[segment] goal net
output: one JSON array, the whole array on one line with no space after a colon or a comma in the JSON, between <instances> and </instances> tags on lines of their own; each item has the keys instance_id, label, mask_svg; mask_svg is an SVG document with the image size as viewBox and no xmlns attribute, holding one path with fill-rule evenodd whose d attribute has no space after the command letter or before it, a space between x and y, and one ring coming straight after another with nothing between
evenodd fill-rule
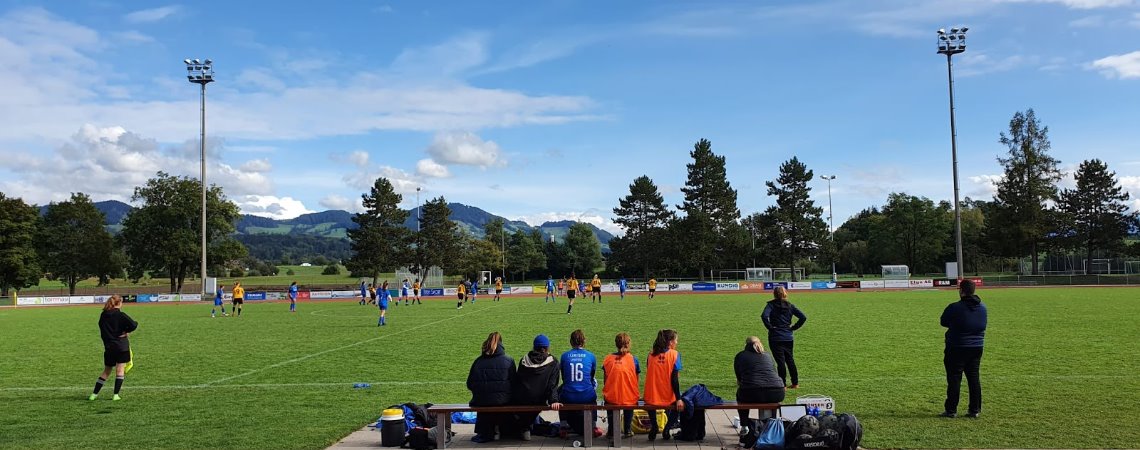
<instances>
[{"instance_id":1,"label":"goal net","mask_svg":"<svg viewBox=\"0 0 1140 450\"><path fill-rule=\"evenodd\" d=\"M910 278L909 266L905 265L881 265L882 273L882 278L886 280L906 280Z\"/></svg>"}]
</instances>

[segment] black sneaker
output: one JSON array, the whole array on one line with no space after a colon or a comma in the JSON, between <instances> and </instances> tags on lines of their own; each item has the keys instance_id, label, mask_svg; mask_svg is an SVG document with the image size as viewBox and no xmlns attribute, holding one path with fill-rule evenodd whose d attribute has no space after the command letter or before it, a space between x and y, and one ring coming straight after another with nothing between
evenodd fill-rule
<instances>
[{"instance_id":1,"label":"black sneaker","mask_svg":"<svg viewBox=\"0 0 1140 450\"><path fill-rule=\"evenodd\" d=\"M939 417L948 418L953 418L957 417L957 414L953 412L943 412L939 414Z\"/></svg>"},{"instance_id":2,"label":"black sneaker","mask_svg":"<svg viewBox=\"0 0 1140 450\"><path fill-rule=\"evenodd\" d=\"M967 413L966 417L971 418L975 418L975 419L980 417L980 412L971 412Z\"/></svg>"}]
</instances>

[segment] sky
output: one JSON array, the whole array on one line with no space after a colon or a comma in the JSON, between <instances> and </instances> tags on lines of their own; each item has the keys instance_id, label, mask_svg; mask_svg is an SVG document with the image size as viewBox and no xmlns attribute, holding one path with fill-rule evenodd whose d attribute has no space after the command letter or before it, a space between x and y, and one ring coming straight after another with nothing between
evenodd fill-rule
<instances>
[{"instance_id":1,"label":"sky","mask_svg":"<svg viewBox=\"0 0 1140 450\"><path fill-rule=\"evenodd\" d=\"M536 225L549 220L583 220L617 233L612 210L638 175L653 178L670 206L680 204L692 145L705 137L723 157L743 215L774 204L763 183L776 177L779 164L795 155L817 174L811 195L828 215L828 183L817 176L836 175L830 190L836 226L863 208L884 204L889 193L899 191L945 201L953 196L946 58L936 53L936 29L968 25L967 51L953 58L961 197L989 199L1002 170L995 158L1007 150L997 141L1015 112L1033 108L1050 131L1052 154L1070 174L1083 159L1105 160L1140 206L1140 0L855 0L712 2L666 1L655 2L265 1L169 3L86 0L50 2L0 0L0 122L0 193L38 204L65 200L74 192L129 202L133 190L160 171L197 178L199 173L199 87L186 81L185 58L213 59L216 81L207 86L207 182L219 184L244 213L281 219L328 209L360 210L360 198L379 176L392 181L407 208L439 196Z\"/></svg>"}]
</instances>

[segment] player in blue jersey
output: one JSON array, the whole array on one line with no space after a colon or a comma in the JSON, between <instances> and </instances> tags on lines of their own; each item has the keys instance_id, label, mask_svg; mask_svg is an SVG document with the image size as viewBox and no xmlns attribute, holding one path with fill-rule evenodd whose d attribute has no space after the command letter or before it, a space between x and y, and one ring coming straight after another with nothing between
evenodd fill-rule
<instances>
[{"instance_id":1,"label":"player in blue jersey","mask_svg":"<svg viewBox=\"0 0 1140 450\"><path fill-rule=\"evenodd\" d=\"M382 284L382 288L378 294L379 298L376 302L379 308L380 314L377 326L382 326L386 325L386 313L388 309L389 301L391 295L388 289L388 283L386 279Z\"/></svg>"},{"instance_id":2,"label":"player in blue jersey","mask_svg":"<svg viewBox=\"0 0 1140 450\"><path fill-rule=\"evenodd\" d=\"M220 307L223 316L228 316L224 307L223 299L224 295L224 285L218 285L215 295L214 302L214 306L211 310L211 318L216 317L216 309Z\"/></svg>"},{"instance_id":3,"label":"player in blue jersey","mask_svg":"<svg viewBox=\"0 0 1140 450\"><path fill-rule=\"evenodd\" d=\"M408 279L406 277L402 282L401 293L401 297L403 300L405 305L408 305L410 284Z\"/></svg>"},{"instance_id":4,"label":"player in blue jersey","mask_svg":"<svg viewBox=\"0 0 1140 450\"><path fill-rule=\"evenodd\" d=\"M293 281L290 286L288 292L288 297L290 301L290 312L296 312L296 302L298 295L298 287L296 281Z\"/></svg>"},{"instance_id":5,"label":"player in blue jersey","mask_svg":"<svg viewBox=\"0 0 1140 450\"><path fill-rule=\"evenodd\" d=\"M618 283L619 290L620 294L620 299L624 301L625 294L628 287L628 285L626 280L623 275L623 277L621 277Z\"/></svg>"},{"instance_id":6,"label":"player in blue jersey","mask_svg":"<svg viewBox=\"0 0 1140 450\"><path fill-rule=\"evenodd\" d=\"M474 279L476 280L472 280L470 288L468 294L470 298L470 301L472 304L475 303L477 294L479 288L478 279Z\"/></svg>"},{"instance_id":7,"label":"player in blue jersey","mask_svg":"<svg viewBox=\"0 0 1140 450\"><path fill-rule=\"evenodd\" d=\"M548 279L546 281L546 295L544 298L544 303L548 301L554 302L556 298L555 293L555 283L551 275L548 275Z\"/></svg>"},{"instance_id":8,"label":"player in blue jersey","mask_svg":"<svg viewBox=\"0 0 1140 450\"><path fill-rule=\"evenodd\" d=\"M365 305L368 300L369 293L368 290L368 284L362 280L360 286L360 291L361 299L359 303L361 305Z\"/></svg>"},{"instance_id":9,"label":"player in blue jersey","mask_svg":"<svg viewBox=\"0 0 1140 450\"><path fill-rule=\"evenodd\" d=\"M596 356L584 349L586 339L582 330L578 329L573 332L570 337L570 342L572 349L562 354L560 360L560 369L563 382L559 394L560 402L564 404L584 404L595 405L597 402L595 373L597 365ZM583 435L585 431L593 433L592 426L590 430L583 430L583 411L559 411L560 420L564 423L568 423L574 432ZM596 411L592 413L596 423L597 415Z\"/></svg>"}]
</instances>

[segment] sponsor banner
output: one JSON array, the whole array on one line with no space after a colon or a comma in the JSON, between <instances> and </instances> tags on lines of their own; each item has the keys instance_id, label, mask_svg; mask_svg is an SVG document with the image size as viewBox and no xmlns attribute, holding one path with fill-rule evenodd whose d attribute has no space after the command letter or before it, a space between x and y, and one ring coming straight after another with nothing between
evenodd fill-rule
<instances>
[{"instance_id":1,"label":"sponsor banner","mask_svg":"<svg viewBox=\"0 0 1140 450\"><path fill-rule=\"evenodd\" d=\"M162 302L173 302L178 301L178 294L159 294L154 297L151 301Z\"/></svg>"},{"instance_id":2,"label":"sponsor banner","mask_svg":"<svg viewBox=\"0 0 1140 450\"><path fill-rule=\"evenodd\" d=\"M740 290L762 290L766 289L765 283L750 282L740 283Z\"/></svg>"},{"instance_id":3,"label":"sponsor banner","mask_svg":"<svg viewBox=\"0 0 1140 450\"><path fill-rule=\"evenodd\" d=\"M533 286L511 286L504 289L504 293L513 294L532 294L535 292Z\"/></svg>"},{"instance_id":4,"label":"sponsor banner","mask_svg":"<svg viewBox=\"0 0 1140 450\"><path fill-rule=\"evenodd\" d=\"M311 299L326 299L333 298L333 291L311 291L309 293Z\"/></svg>"},{"instance_id":5,"label":"sponsor banner","mask_svg":"<svg viewBox=\"0 0 1140 450\"><path fill-rule=\"evenodd\" d=\"M309 291L298 291L298 295L297 298L300 299L311 299L311 292Z\"/></svg>"},{"instance_id":6,"label":"sponsor banner","mask_svg":"<svg viewBox=\"0 0 1140 450\"><path fill-rule=\"evenodd\" d=\"M98 296L94 296L94 303L101 304L106 302L111 296L109 295L96 295Z\"/></svg>"},{"instance_id":7,"label":"sponsor banner","mask_svg":"<svg viewBox=\"0 0 1140 450\"><path fill-rule=\"evenodd\" d=\"M269 292L265 293L265 300L287 300L287 294L283 292ZM185 301L185 297L183 300Z\"/></svg>"},{"instance_id":8,"label":"sponsor banner","mask_svg":"<svg viewBox=\"0 0 1140 450\"><path fill-rule=\"evenodd\" d=\"M859 286L859 282L857 281L840 281L835 284L839 288L858 288Z\"/></svg>"},{"instance_id":9,"label":"sponsor banner","mask_svg":"<svg viewBox=\"0 0 1140 450\"><path fill-rule=\"evenodd\" d=\"M202 301L202 294L181 294L179 301L186 302L190 301L191 302Z\"/></svg>"},{"instance_id":10,"label":"sponsor banner","mask_svg":"<svg viewBox=\"0 0 1140 450\"><path fill-rule=\"evenodd\" d=\"M930 288L934 287L933 279L921 279L919 280L909 280L909 287L914 288Z\"/></svg>"},{"instance_id":11,"label":"sponsor banner","mask_svg":"<svg viewBox=\"0 0 1140 450\"><path fill-rule=\"evenodd\" d=\"M787 288L789 283L785 282L764 282L763 285L763 289L766 290L772 290L777 286L781 286Z\"/></svg>"},{"instance_id":12,"label":"sponsor banner","mask_svg":"<svg viewBox=\"0 0 1140 450\"><path fill-rule=\"evenodd\" d=\"M667 291L693 291L693 283L671 283L667 285Z\"/></svg>"},{"instance_id":13,"label":"sponsor banner","mask_svg":"<svg viewBox=\"0 0 1140 450\"><path fill-rule=\"evenodd\" d=\"M422 296L444 296L444 289L440 288L422 288L421 291Z\"/></svg>"},{"instance_id":14,"label":"sponsor banner","mask_svg":"<svg viewBox=\"0 0 1140 450\"><path fill-rule=\"evenodd\" d=\"M612 284L604 284L600 287L602 292L607 292L611 293L615 292L619 292L619 290L618 285L614 284L610 283Z\"/></svg>"},{"instance_id":15,"label":"sponsor banner","mask_svg":"<svg viewBox=\"0 0 1140 450\"><path fill-rule=\"evenodd\" d=\"M736 282L719 282L715 284L715 290L720 291L736 291L740 290L740 284Z\"/></svg>"},{"instance_id":16,"label":"sponsor banner","mask_svg":"<svg viewBox=\"0 0 1140 450\"><path fill-rule=\"evenodd\" d=\"M70 297L44 297L40 304L47 305L55 305L70 304Z\"/></svg>"},{"instance_id":17,"label":"sponsor banner","mask_svg":"<svg viewBox=\"0 0 1140 450\"><path fill-rule=\"evenodd\" d=\"M40 305L43 301L43 297L17 297L17 305Z\"/></svg>"},{"instance_id":18,"label":"sponsor banner","mask_svg":"<svg viewBox=\"0 0 1140 450\"><path fill-rule=\"evenodd\" d=\"M334 291L328 292L328 297L323 297L326 298L336 299L355 298L359 298L359 292L348 290L343 291Z\"/></svg>"},{"instance_id":19,"label":"sponsor banner","mask_svg":"<svg viewBox=\"0 0 1140 450\"><path fill-rule=\"evenodd\" d=\"M881 289L885 288L885 282L882 280L865 280L860 282L860 288L865 289Z\"/></svg>"},{"instance_id":20,"label":"sponsor banner","mask_svg":"<svg viewBox=\"0 0 1140 450\"><path fill-rule=\"evenodd\" d=\"M455 296L459 293L457 288L444 288L443 291L443 295L446 296Z\"/></svg>"},{"instance_id":21,"label":"sponsor banner","mask_svg":"<svg viewBox=\"0 0 1140 450\"><path fill-rule=\"evenodd\" d=\"M909 288L910 284L909 280L884 280L885 288Z\"/></svg>"},{"instance_id":22,"label":"sponsor banner","mask_svg":"<svg viewBox=\"0 0 1140 450\"><path fill-rule=\"evenodd\" d=\"M71 304L95 304L95 296L76 296L74 297L70 297L69 302Z\"/></svg>"},{"instance_id":23,"label":"sponsor banner","mask_svg":"<svg viewBox=\"0 0 1140 450\"><path fill-rule=\"evenodd\" d=\"M814 281L810 283L812 289L833 289L837 288L837 283L832 282L828 281Z\"/></svg>"},{"instance_id":24,"label":"sponsor banner","mask_svg":"<svg viewBox=\"0 0 1140 450\"><path fill-rule=\"evenodd\" d=\"M718 288L716 283L700 282L698 283L692 283L692 291L714 291Z\"/></svg>"},{"instance_id":25,"label":"sponsor banner","mask_svg":"<svg viewBox=\"0 0 1140 450\"><path fill-rule=\"evenodd\" d=\"M932 281L935 287L951 287L957 285L957 280L947 279L937 279Z\"/></svg>"},{"instance_id":26,"label":"sponsor banner","mask_svg":"<svg viewBox=\"0 0 1140 450\"><path fill-rule=\"evenodd\" d=\"M975 278L971 279L975 284L977 286L982 286L983 284L983 279L979 278Z\"/></svg>"},{"instance_id":27,"label":"sponsor banner","mask_svg":"<svg viewBox=\"0 0 1140 450\"><path fill-rule=\"evenodd\" d=\"M786 289L793 290L808 290L812 289L812 282L789 282Z\"/></svg>"},{"instance_id":28,"label":"sponsor banner","mask_svg":"<svg viewBox=\"0 0 1140 450\"><path fill-rule=\"evenodd\" d=\"M155 302L157 296L152 294L138 294L136 298L136 302L142 303L151 302Z\"/></svg>"},{"instance_id":29,"label":"sponsor banner","mask_svg":"<svg viewBox=\"0 0 1140 450\"><path fill-rule=\"evenodd\" d=\"M647 283L630 283L627 285L628 289L626 290L633 292L648 292L648 287Z\"/></svg>"}]
</instances>

